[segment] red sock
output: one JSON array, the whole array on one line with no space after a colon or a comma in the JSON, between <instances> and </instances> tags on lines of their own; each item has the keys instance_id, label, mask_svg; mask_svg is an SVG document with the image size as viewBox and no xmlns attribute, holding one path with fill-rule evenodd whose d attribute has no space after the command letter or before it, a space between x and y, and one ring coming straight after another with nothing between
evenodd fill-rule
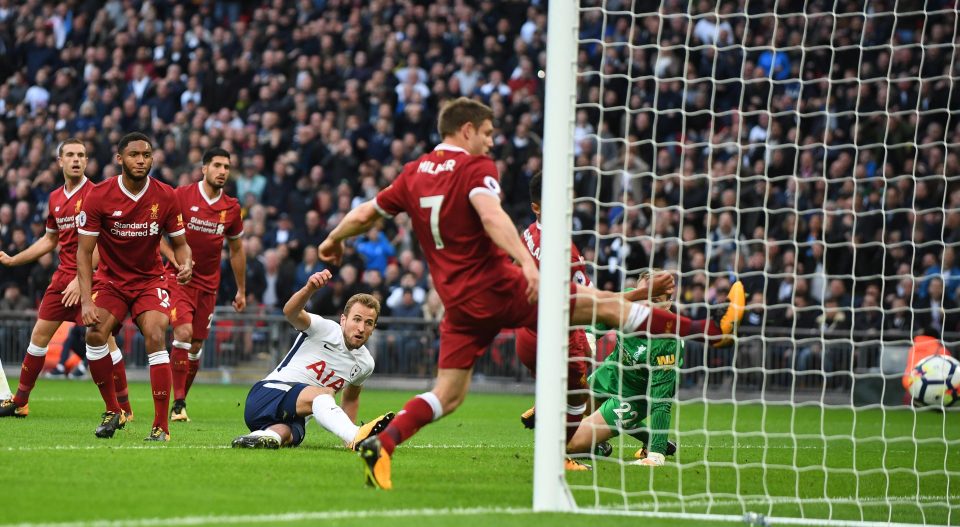
<instances>
[{"instance_id":1,"label":"red sock","mask_svg":"<svg viewBox=\"0 0 960 527\"><path fill-rule=\"evenodd\" d=\"M185 387L184 396L183 398L185 399L187 395L200 368L200 359L196 360L188 360L188 368Z\"/></svg>"},{"instance_id":2,"label":"red sock","mask_svg":"<svg viewBox=\"0 0 960 527\"><path fill-rule=\"evenodd\" d=\"M578 413L574 414L568 412L566 415L566 441L568 444L575 434L579 426L583 419L583 412Z\"/></svg>"},{"instance_id":3,"label":"red sock","mask_svg":"<svg viewBox=\"0 0 960 527\"><path fill-rule=\"evenodd\" d=\"M106 411L117 413L122 411L116 396L115 385L113 381L113 372L114 366L111 358L109 354L101 358L94 360L89 360L88 365L91 376L97 386L106 405Z\"/></svg>"},{"instance_id":4,"label":"red sock","mask_svg":"<svg viewBox=\"0 0 960 527\"><path fill-rule=\"evenodd\" d=\"M33 355L28 352L23 359L18 388L13 400L15 405L21 407L27 405L30 393L34 387L37 379L43 368L45 360L45 356L39 356Z\"/></svg>"},{"instance_id":5,"label":"red sock","mask_svg":"<svg viewBox=\"0 0 960 527\"><path fill-rule=\"evenodd\" d=\"M157 356L157 359L153 359L148 355L148 362L157 362L149 367L151 386L155 409L155 416L153 427L161 427L165 432L169 432L168 419L169 400L172 382L172 376L170 364L165 352L159 352L151 355ZM164 357L159 357L161 353Z\"/></svg>"},{"instance_id":6,"label":"red sock","mask_svg":"<svg viewBox=\"0 0 960 527\"><path fill-rule=\"evenodd\" d=\"M129 400L128 389L124 360L121 358L119 361L113 364L113 377L116 396L119 404L122 410L129 415L133 413Z\"/></svg>"},{"instance_id":7,"label":"red sock","mask_svg":"<svg viewBox=\"0 0 960 527\"><path fill-rule=\"evenodd\" d=\"M174 399L178 400L186 398L188 371L188 349L184 349L175 342L170 355L172 374L172 379L174 395Z\"/></svg>"},{"instance_id":8,"label":"red sock","mask_svg":"<svg viewBox=\"0 0 960 527\"><path fill-rule=\"evenodd\" d=\"M650 334L675 334L681 337L692 337L703 342L708 338L723 335L719 327L713 320L694 320L660 308L651 308L647 320L640 325L639 329Z\"/></svg>"},{"instance_id":9,"label":"red sock","mask_svg":"<svg viewBox=\"0 0 960 527\"><path fill-rule=\"evenodd\" d=\"M386 450L388 454L392 454L396 447L415 434L419 429L433 421L434 413L429 403L421 397L417 396L408 401L397 416L383 432L378 435L382 445Z\"/></svg>"}]
</instances>

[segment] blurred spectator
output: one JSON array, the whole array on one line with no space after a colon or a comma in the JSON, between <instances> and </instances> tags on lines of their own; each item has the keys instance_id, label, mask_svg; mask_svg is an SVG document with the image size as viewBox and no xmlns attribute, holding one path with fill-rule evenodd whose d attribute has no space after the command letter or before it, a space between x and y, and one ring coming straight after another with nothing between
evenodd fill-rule
<instances>
[{"instance_id":1,"label":"blurred spectator","mask_svg":"<svg viewBox=\"0 0 960 527\"><path fill-rule=\"evenodd\" d=\"M379 271L381 274L385 272L389 259L394 257L396 251L378 225L374 225L367 233L365 237L360 238L355 242L357 251L364 259L366 268Z\"/></svg>"},{"instance_id":2,"label":"blurred spectator","mask_svg":"<svg viewBox=\"0 0 960 527\"><path fill-rule=\"evenodd\" d=\"M33 302L21 292L21 286L16 283L8 282L3 286L3 296L0 300L0 311L10 311L20 313L35 307Z\"/></svg>"},{"instance_id":3,"label":"blurred spectator","mask_svg":"<svg viewBox=\"0 0 960 527\"><path fill-rule=\"evenodd\" d=\"M574 235L600 288L619 290L632 273L658 263L679 267L684 274L679 293L683 312L706 316L707 302L717 302L735 274L767 301L766 325L816 331L837 321L822 310L832 300L854 327L913 330L926 325L956 326L952 307L960 298L960 267L954 253L960 238L960 129L949 119L956 96L948 56L929 42L950 38L953 16L927 16L908 22L888 3L871 4L870 17L845 16L824 27L822 11L797 2L670 2L664 12L648 2L600 16L600 0L583 0L577 67L574 133ZM480 98L494 108L494 148L505 208L519 226L531 221L525 183L542 167L546 13L542 2L381 2L282 2L144 3L55 1L41 11L35 2L6 2L0 35L0 107L0 247L21 250L37 237L48 194L56 185L54 152L60 140L77 133L88 143L90 177L96 181L118 174L112 151L121 134L137 128L155 136L155 176L174 184L197 181L202 150L215 145L231 150L236 173L227 190L243 204L249 301L280 306L312 259L312 250L348 210L392 183L411 159L435 146L437 113L446 100L462 95ZM335 315L347 292L373 289L386 296L384 313L401 303L405 286L426 311L430 279L406 217L400 215L348 251L324 302ZM0 270L0 283L15 282L27 297L42 279L45 263Z\"/></svg>"}]
</instances>

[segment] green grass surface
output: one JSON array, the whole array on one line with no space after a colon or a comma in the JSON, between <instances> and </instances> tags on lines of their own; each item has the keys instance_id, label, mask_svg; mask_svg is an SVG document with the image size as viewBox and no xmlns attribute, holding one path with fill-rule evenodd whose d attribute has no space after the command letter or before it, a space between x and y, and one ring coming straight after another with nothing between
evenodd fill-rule
<instances>
[{"instance_id":1,"label":"green grass surface","mask_svg":"<svg viewBox=\"0 0 960 527\"><path fill-rule=\"evenodd\" d=\"M430 426L398 450L393 465L394 492L364 489L360 461L313 422L303 447L279 451L241 451L228 448L233 437L246 432L241 415L247 387L199 385L191 393L189 409L193 422L172 424L172 442L167 445L144 444L153 413L147 384L130 386L137 419L111 440L98 440L92 434L103 406L92 382L40 381L33 395L28 419L0 419L0 486L17 504L0 512L0 524L119 521L148 525L248 524L310 524L363 525L386 520L391 525L525 525L709 525L705 522L594 516L531 514L533 434L521 428L517 415L532 401L526 396L473 394L456 415ZM747 510L777 516L949 524L960 524L960 414L924 412L745 406L700 403L676 405L673 420L682 447L677 458L656 469L620 464L617 459L631 460L637 445L629 438L617 447L611 460L597 460L595 472L567 474L580 506L667 512L699 512L740 515ZM362 395L361 418L400 407L411 393L370 390Z\"/></svg>"}]
</instances>

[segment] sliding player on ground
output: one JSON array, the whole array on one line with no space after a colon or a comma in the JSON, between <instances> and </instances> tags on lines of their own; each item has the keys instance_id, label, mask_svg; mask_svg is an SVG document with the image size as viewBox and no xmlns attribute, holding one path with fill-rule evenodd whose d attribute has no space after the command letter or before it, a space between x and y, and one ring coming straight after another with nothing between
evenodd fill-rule
<instances>
[{"instance_id":1,"label":"sliding player on ground","mask_svg":"<svg viewBox=\"0 0 960 527\"><path fill-rule=\"evenodd\" d=\"M635 454L640 465L659 466L664 464L665 457L676 453L676 444L668 440L672 406L675 399L678 378L677 369L683 364L684 340L676 338L652 338L642 335L625 335L618 333L616 350L608 356L590 376L588 381L595 398L602 402L599 408L582 422L567 446L568 454L591 452L594 447L622 433L626 433L639 440L644 446ZM670 297L665 295L652 300L660 307L669 309ZM731 295L738 294L732 289L742 287L738 281L731 289ZM597 329L602 331L609 329L599 324Z\"/></svg>"},{"instance_id":2,"label":"sliding player on ground","mask_svg":"<svg viewBox=\"0 0 960 527\"><path fill-rule=\"evenodd\" d=\"M355 424L359 407L359 397L363 384L374 371L374 360L365 345L375 329L380 310L379 301L371 295L357 294L347 300L339 324L307 312L304 308L312 295L331 279L330 270L324 270L310 276L306 285L289 299L282 310L286 318L300 333L289 352L275 370L252 387L246 400L244 418L250 433L236 438L232 443L233 448L259 448L276 449L282 446L299 446L305 437L306 418L312 415L320 426L339 437L348 448L354 448L357 443L383 430L395 416L390 412L362 425ZM333 397L342 390L340 406Z\"/></svg>"}]
</instances>

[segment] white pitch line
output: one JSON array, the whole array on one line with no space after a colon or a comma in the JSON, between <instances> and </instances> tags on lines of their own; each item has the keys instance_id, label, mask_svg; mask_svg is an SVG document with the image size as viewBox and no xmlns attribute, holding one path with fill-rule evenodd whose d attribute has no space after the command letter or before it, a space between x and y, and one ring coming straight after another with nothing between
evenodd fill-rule
<instances>
[{"instance_id":1,"label":"white pitch line","mask_svg":"<svg viewBox=\"0 0 960 527\"><path fill-rule=\"evenodd\" d=\"M102 445L62 445L38 446L0 447L0 452L31 452L64 451L107 450L154 450L173 449L196 450L218 450L231 449L231 445L156 445L158 446L106 444ZM403 449L428 449L432 450L445 449L506 449L529 448L533 445L496 445L474 444L467 445L447 444L440 445L428 444L405 445ZM320 450L310 448L296 449L301 451ZM338 448L331 446L328 450L339 450Z\"/></svg>"},{"instance_id":2,"label":"white pitch line","mask_svg":"<svg viewBox=\"0 0 960 527\"><path fill-rule=\"evenodd\" d=\"M327 512L309 511L254 515L225 515L191 516L167 518L144 518L132 520L98 520L67 522L5 524L0 527L147 527L186 526L216 524L271 523L332 520L343 519L390 518L429 516L469 516L485 514L501 514L510 515L533 514L532 508L522 508L476 507L478 508L457 508L357 511L331 511Z\"/></svg>"},{"instance_id":3,"label":"white pitch line","mask_svg":"<svg viewBox=\"0 0 960 527\"><path fill-rule=\"evenodd\" d=\"M158 448L210 450L229 449L230 445L160 445L156 446L134 445L119 445L107 443L101 445L62 445L38 446L0 447L0 452L62 451L83 450L120 449L135 450L154 450ZM404 445L401 450L417 449L444 450L477 449L529 449L533 447L532 442L522 444L420 444ZM815 445L799 445L795 447L790 445L746 445L742 444L735 447L739 450L749 449L772 450L823 450L823 446ZM680 447L718 449L731 450L735 448L733 445L697 444L684 443ZM904 448L899 449L888 447L887 452L912 452L912 449ZM629 451L640 446L627 444L622 447Z\"/></svg>"},{"instance_id":4,"label":"white pitch line","mask_svg":"<svg viewBox=\"0 0 960 527\"><path fill-rule=\"evenodd\" d=\"M876 504L911 504L921 502L946 502L950 500L960 500L960 495L948 496L921 495L919 496L870 496L858 497L852 496L834 497L801 498L786 496L752 497L741 500L730 499L716 500L703 499L678 501L670 498L662 498L660 503L642 503L631 506L631 510L655 510L708 507L718 507L742 505L750 507L774 505L806 504L847 503L859 504L863 503Z\"/></svg>"}]
</instances>

